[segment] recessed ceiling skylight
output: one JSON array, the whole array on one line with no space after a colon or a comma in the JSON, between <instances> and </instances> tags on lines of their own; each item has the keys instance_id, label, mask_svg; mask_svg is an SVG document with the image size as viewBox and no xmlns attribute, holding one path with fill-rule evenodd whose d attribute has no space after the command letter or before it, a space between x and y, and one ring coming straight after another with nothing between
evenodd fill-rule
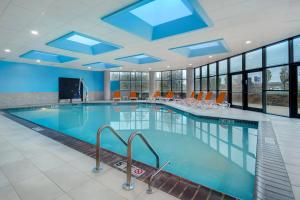
<instances>
[{"instance_id":1,"label":"recessed ceiling skylight","mask_svg":"<svg viewBox=\"0 0 300 200\"><path fill-rule=\"evenodd\" d=\"M95 44L100 44L101 42L91 39L89 39L89 38L78 35L74 35L72 36L67 38L67 40L68 40L79 43L90 46L97 45Z\"/></svg>"},{"instance_id":2,"label":"recessed ceiling skylight","mask_svg":"<svg viewBox=\"0 0 300 200\"><path fill-rule=\"evenodd\" d=\"M32 50L20 56L22 58L33 59L37 62L42 60L43 61L50 62L63 63L71 61L78 59L78 58L57 54L45 52L40 51Z\"/></svg>"},{"instance_id":3,"label":"recessed ceiling skylight","mask_svg":"<svg viewBox=\"0 0 300 200\"><path fill-rule=\"evenodd\" d=\"M219 39L217 40L200 43L188 45L180 47L177 47L169 49L175 52L183 55L187 57L193 57L200 56L211 55L215 54L224 53L228 52L228 48L227 48L223 39Z\"/></svg>"},{"instance_id":4,"label":"recessed ceiling skylight","mask_svg":"<svg viewBox=\"0 0 300 200\"><path fill-rule=\"evenodd\" d=\"M109 63L99 62L94 62L96 63L91 63L83 65L84 66L90 67L94 67L100 69L107 69L119 67L121 66L119 65Z\"/></svg>"},{"instance_id":5,"label":"recessed ceiling skylight","mask_svg":"<svg viewBox=\"0 0 300 200\"><path fill-rule=\"evenodd\" d=\"M137 55L128 56L126 57L118 58L115 60L119 60L132 63L137 64L143 64L157 62L161 61L161 59L157 58L154 57L146 54L139 54Z\"/></svg>"},{"instance_id":6,"label":"recessed ceiling skylight","mask_svg":"<svg viewBox=\"0 0 300 200\"><path fill-rule=\"evenodd\" d=\"M100 40L84 34L76 32L71 32L63 36L48 43L46 44L53 47L54 47L71 51L83 53L91 55L95 55L104 53L116 50L123 47L104 41Z\"/></svg>"},{"instance_id":7,"label":"recessed ceiling skylight","mask_svg":"<svg viewBox=\"0 0 300 200\"><path fill-rule=\"evenodd\" d=\"M203 29L212 25L205 12L199 4L198 0L144 0L142 1L138 1L131 5L102 18L102 20L128 32L135 34L148 40L154 40L199 29Z\"/></svg>"},{"instance_id":8,"label":"recessed ceiling skylight","mask_svg":"<svg viewBox=\"0 0 300 200\"><path fill-rule=\"evenodd\" d=\"M152 26L156 26L164 23L179 19L193 14L193 12L180 0L156 0L130 11L133 14Z\"/></svg>"}]
</instances>

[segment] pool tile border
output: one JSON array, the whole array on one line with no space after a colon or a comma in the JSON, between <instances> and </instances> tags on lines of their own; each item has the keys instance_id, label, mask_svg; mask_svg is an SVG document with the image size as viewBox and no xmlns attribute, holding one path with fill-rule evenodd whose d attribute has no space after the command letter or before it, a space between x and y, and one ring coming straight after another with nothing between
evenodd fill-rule
<instances>
[{"instance_id":1,"label":"pool tile border","mask_svg":"<svg viewBox=\"0 0 300 200\"><path fill-rule=\"evenodd\" d=\"M162 171L153 183L153 187L169 194L177 198L184 200L201 200L205 199L214 200L232 200L236 198L230 196L193 182L165 171ZM86 155L90 157L95 158L96 150L95 145L90 144L70 136L66 135L54 130L34 123L11 114L5 112L3 115L8 118L33 130L37 127L40 127L44 130L36 131L37 132L58 142L65 145ZM126 160L126 157L120 155L105 149L101 149L101 157L103 162L116 169L123 172L123 171L113 165L120 160ZM146 164L134 160L132 164L147 171L143 175L137 178L137 179L146 183L149 177L156 169ZM125 182L125 175L124 180Z\"/></svg>"}]
</instances>

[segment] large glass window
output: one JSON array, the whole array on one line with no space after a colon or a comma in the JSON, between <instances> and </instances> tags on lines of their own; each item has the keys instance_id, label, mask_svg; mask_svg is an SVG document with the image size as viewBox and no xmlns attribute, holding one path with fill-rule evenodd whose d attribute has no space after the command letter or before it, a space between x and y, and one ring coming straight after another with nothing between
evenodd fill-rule
<instances>
[{"instance_id":1,"label":"large glass window","mask_svg":"<svg viewBox=\"0 0 300 200\"><path fill-rule=\"evenodd\" d=\"M237 56L230 58L230 70L231 72L235 72L242 71L242 55L238 55L240 56Z\"/></svg>"},{"instance_id":2,"label":"large glass window","mask_svg":"<svg viewBox=\"0 0 300 200\"><path fill-rule=\"evenodd\" d=\"M226 74L227 74L227 69L228 65L227 64L227 60L222 60L224 61L219 61L219 62L218 65L219 63L218 69L219 67L219 75Z\"/></svg>"},{"instance_id":3,"label":"large glass window","mask_svg":"<svg viewBox=\"0 0 300 200\"><path fill-rule=\"evenodd\" d=\"M200 68L195 68L194 71L194 77L195 75L194 79L195 81L194 84L195 84L194 88L197 94L201 89L201 68L199 67Z\"/></svg>"},{"instance_id":4,"label":"large glass window","mask_svg":"<svg viewBox=\"0 0 300 200\"><path fill-rule=\"evenodd\" d=\"M227 87L228 81L228 76L226 75L222 75L220 76L219 77L219 85L218 90L227 90L227 89L228 85Z\"/></svg>"},{"instance_id":5,"label":"large glass window","mask_svg":"<svg viewBox=\"0 0 300 200\"><path fill-rule=\"evenodd\" d=\"M266 89L267 96L266 103L266 109L268 113L282 115L288 116L289 114L289 67L287 66L278 66L280 67L275 67L266 69L266 79L267 84Z\"/></svg>"},{"instance_id":6,"label":"large glass window","mask_svg":"<svg viewBox=\"0 0 300 200\"><path fill-rule=\"evenodd\" d=\"M243 93L242 86L242 74L238 74L236 75L232 75L232 103L233 105L242 106L242 91Z\"/></svg>"},{"instance_id":7,"label":"large glass window","mask_svg":"<svg viewBox=\"0 0 300 200\"><path fill-rule=\"evenodd\" d=\"M256 72L248 73L247 88L248 86L248 107L257 108L262 109L262 73L263 72L260 71Z\"/></svg>"},{"instance_id":8,"label":"large glass window","mask_svg":"<svg viewBox=\"0 0 300 200\"><path fill-rule=\"evenodd\" d=\"M156 72L156 77L155 75L156 83L156 87L161 89L157 89L157 90L161 90L162 94L163 95L164 95L169 91L173 91L175 96L181 97L185 97L186 91L186 70L176 70L172 71L168 71L160 72Z\"/></svg>"},{"instance_id":9,"label":"large glass window","mask_svg":"<svg viewBox=\"0 0 300 200\"><path fill-rule=\"evenodd\" d=\"M209 67L209 76L215 76L216 74L216 63L212 63L214 64L210 64Z\"/></svg>"},{"instance_id":10,"label":"large glass window","mask_svg":"<svg viewBox=\"0 0 300 200\"><path fill-rule=\"evenodd\" d=\"M110 72L110 75L111 81L119 81L120 85L119 91L120 90L122 94L122 96L128 96L130 91L136 91L139 98L146 99L149 95L149 73L147 72Z\"/></svg>"},{"instance_id":11,"label":"large glass window","mask_svg":"<svg viewBox=\"0 0 300 200\"><path fill-rule=\"evenodd\" d=\"M300 60L300 37L296 38L293 40L293 46L294 58L294 62L299 62Z\"/></svg>"},{"instance_id":12,"label":"large glass window","mask_svg":"<svg viewBox=\"0 0 300 200\"><path fill-rule=\"evenodd\" d=\"M262 49L259 49L248 53L246 53L246 70L260 68L262 67Z\"/></svg>"},{"instance_id":13,"label":"large glass window","mask_svg":"<svg viewBox=\"0 0 300 200\"><path fill-rule=\"evenodd\" d=\"M270 46L266 48L267 60L267 66L273 66L277 65L286 64L288 63L288 57L289 59L288 52L289 54L288 47L288 41L284 41L286 42L283 42Z\"/></svg>"}]
</instances>

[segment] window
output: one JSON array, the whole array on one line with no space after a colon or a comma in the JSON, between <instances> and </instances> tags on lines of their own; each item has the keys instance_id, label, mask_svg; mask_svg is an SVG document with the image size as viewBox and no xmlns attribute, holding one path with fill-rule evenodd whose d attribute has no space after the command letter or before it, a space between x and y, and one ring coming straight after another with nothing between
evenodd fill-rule
<instances>
[{"instance_id":1,"label":"window","mask_svg":"<svg viewBox=\"0 0 300 200\"><path fill-rule=\"evenodd\" d=\"M289 116L289 67L287 66L281 66L277 67L269 68L266 71L266 83L267 81L266 92L267 96L266 103L266 107L267 113L282 115Z\"/></svg>"},{"instance_id":2,"label":"window","mask_svg":"<svg viewBox=\"0 0 300 200\"><path fill-rule=\"evenodd\" d=\"M230 72L235 72L242 71L242 56L241 55L234 57L230 58Z\"/></svg>"},{"instance_id":3,"label":"window","mask_svg":"<svg viewBox=\"0 0 300 200\"><path fill-rule=\"evenodd\" d=\"M246 70L260 68L262 67L262 49L258 49L260 50L251 51L253 52L246 53Z\"/></svg>"},{"instance_id":4,"label":"window","mask_svg":"<svg viewBox=\"0 0 300 200\"><path fill-rule=\"evenodd\" d=\"M219 81L218 90L227 90L227 88L228 80L227 75L223 75L219 76Z\"/></svg>"},{"instance_id":5,"label":"window","mask_svg":"<svg viewBox=\"0 0 300 200\"><path fill-rule=\"evenodd\" d=\"M293 40L293 46L294 58L294 62L299 62L300 60L300 37L296 38Z\"/></svg>"},{"instance_id":6,"label":"window","mask_svg":"<svg viewBox=\"0 0 300 200\"><path fill-rule=\"evenodd\" d=\"M174 71L170 71L156 72L155 78L156 82L156 88L157 90L161 90L162 94L163 95L164 95L169 91L173 91L175 96L176 95L181 97L185 97L186 91L186 70L172 70Z\"/></svg>"},{"instance_id":7,"label":"window","mask_svg":"<svg viewBox=\"0 0 300 200\"><path fill-rule=\"evenodd\" d=\"M214 64L210 64L209 67L209 76L215 76L216 74L216 63L212 63Z\"/></svg>"},{"instance_id":8,"label":"window","mask_svg":"<svg viewBox=\"0 0 300 200\"><path fill-rule=\"evenodd\" d=\"M220 61L219 64L218 69L219 67L219 75L226 74L227 74L227 68L228 64L227 66L227 60L222 60L224 61Z\"/></svg>"},{"instance_id":9,"label":"window","mask_svg":"<svg viewBox=\"0 0 300 200\"><path fill-rule=\"evenodd\" d=\"M119 72L110 72L110 80L113 81L119 81Z\"/></svg>"},{"instance_id":10,"label":"window","mask_svg":"<svg viewBox=\"0 0 300 200\"><path fill-rule=\"evenodd\" d=\"M202 66L201 69L201 76L203 77L207 77L207 66Z\"/></svg>"},{"instance_id":11,"label":"window","mask_svg":"<svg viewBox=\"0 0 300 200\"><path fill-rule=\"evenodd\" d=\"M195 81L194 83L195 85L195 90L197 94L201 89L201 83L200 85L201 81L201 75L200 71L201 73L201 68L199 67L200 68L195 68L194 71L195 79L194 77Z\"/></svg>"},{"instance_id":12,"label":"window","mask_svg":"<svg viewBox=\"0 0 300 200\"><path fill-rule=\"evenodd\" d=\"M232 103L233 105L242 106L242 91L243 93L242 86L242 74L236 74L238 75L233 75L232 78Z\"/></svg>"},{"instance_id":13,"label":"window","mask_svg":"<svg viewBox=\"0 0 300 200\"><path fill-rule=\"evenodd\" d=\"M124 96L128 96L130 91L136 91L139 98L144 99L148 97L149 95L149 73L147 72L110 72L110 75L111 81L119 81L119 89L121 92L123 97Z\"/></svg>"},{"instance_id":14,"label":"window","mask_svg":"<svg viewBox=\"0 0 300 200\"><path fill-rule=\"evenodd\" d=\"M283 42L270 46L266 48L267 60L267 66L273 66L277 65L286 64L288 63L288 52L289 54L288 47L288 41L284 41L286 42Z\"/></svg>"}]
</instances>

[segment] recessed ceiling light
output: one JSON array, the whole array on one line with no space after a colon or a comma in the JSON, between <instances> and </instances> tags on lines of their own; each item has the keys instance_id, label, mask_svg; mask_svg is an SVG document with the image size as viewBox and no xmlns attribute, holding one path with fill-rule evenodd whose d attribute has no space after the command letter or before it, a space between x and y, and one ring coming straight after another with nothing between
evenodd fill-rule
<instances>
[{"instance_id":1,"label":"recessed ceiling light","mask_svg":"<svg viewBox=\"0 0 300 200\"><path fill-rule=\"evenodd\" d=\"M91 69L90 65L88 68L89 69Z\"/></svg>"},{"instance_id":2,"label":"recessed ceiling light","mask_svg":"<svg viewBox=\"0 0 300 200\"><path fill-rule=\"evenodd\" d=\"M170 66L167 66L167 68L170 68Z\"/></svg>"},{"instance_id":3,"label":"recessed ceiling light","mask_svg":"<svg viewBox=\"0 0 300 200\"><path fill-rule=\"evenodd\" d=\"M192 66L192 64L189 64L189 66Z\"/></svg>"},{"instance_id":4,"label":"recessed ceiling light","mask_svg":"<svg viewBox=\"0 0 300 200\"><path fill-rule=\"evenodd\" d=\"M6 49L4 50L6 53L10 53L12 51L10 49Z\"/></svg>"},{"instance_id":5,"label":"recessed ceiling light","mask_svg":"<svg viewBox=\"0 0 300 200\"><path fill-rule=\"evenodd\" d=\"M209 58L212 58L214 56L209 56Z\"/></svg>"},{"instance_id":6,"label":"recessed ceiling light","mask_svg":"<svg viewBox=\"0 0 300 200\"><path fill-rule=\"evenodd\" d=\"M148 68L150 70L153 68Z\"/></svg>"},{"instance_id":7,"label":"recessed ceiling light","mask_svg":"<svg viewBox=\"0 0 300 200\"><path fill-rule=\"evenodd\" d=\"M31 34L34 35L39 35L39 32L35 30L31 30Z\"/></svg>"},{"instance_id":8,"label":"recessed ceiling light","mask_svg":"<svg viewBox=\"0 0 300 200\"><path fill-rule=\"evenodd\" d=\"M248 44L251 44L253 42L249 40L244 43Z\"/></svg>"},{"instance_id":9,"label":"recessed ceiling light","mask_svg":"<svg viewBox=\"0 0 300 200\"><path fill-rule=\"evenodd\" d=\"M35 61L38 63L40 63L42 61L38 59L38 60Z\"/></svg>"}]
</instances>

